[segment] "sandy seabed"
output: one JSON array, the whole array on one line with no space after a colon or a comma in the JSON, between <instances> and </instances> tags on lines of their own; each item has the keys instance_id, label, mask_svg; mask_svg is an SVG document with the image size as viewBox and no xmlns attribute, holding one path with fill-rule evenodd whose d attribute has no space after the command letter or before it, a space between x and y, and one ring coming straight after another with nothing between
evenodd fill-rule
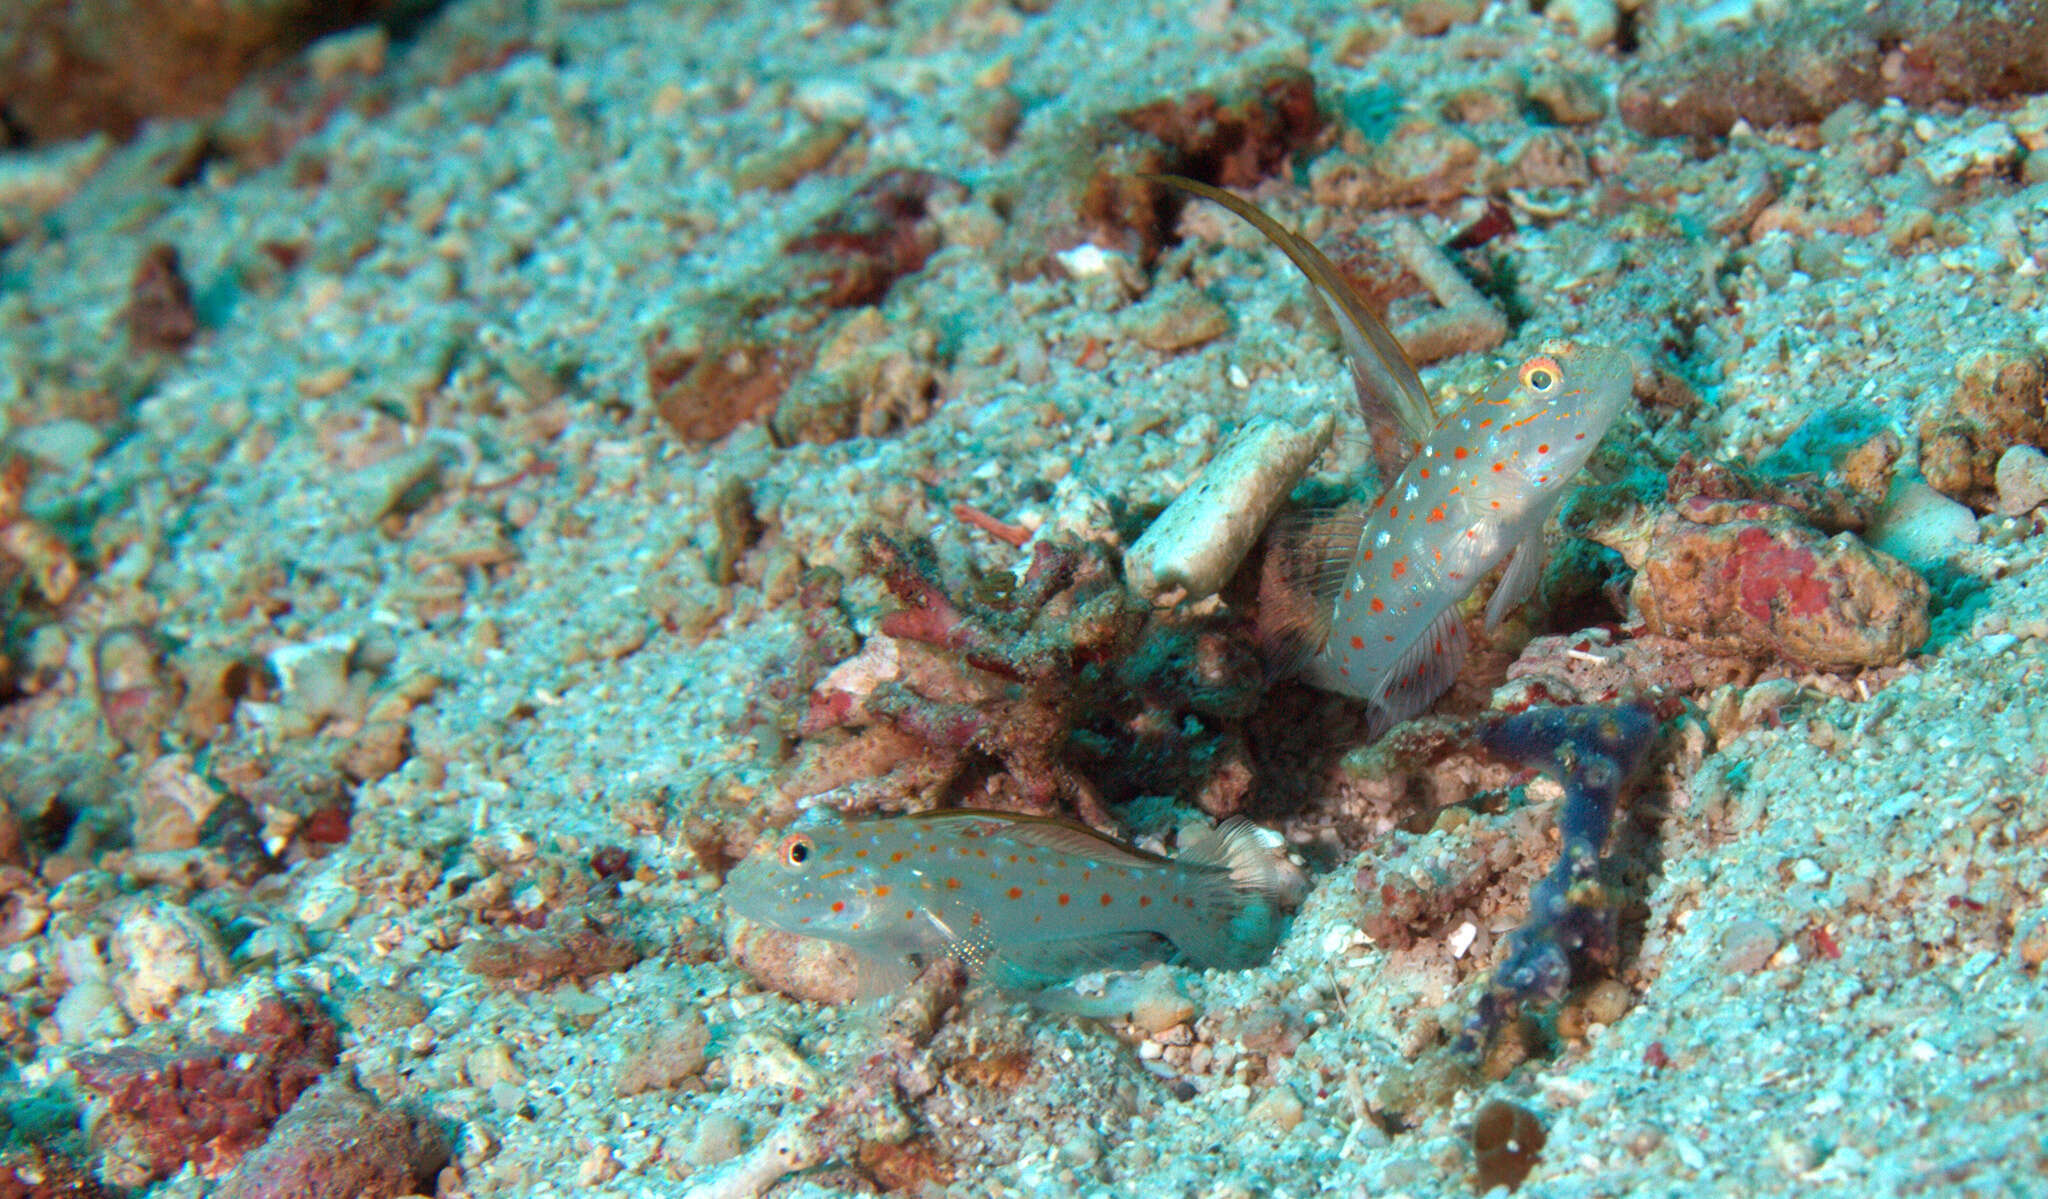
<instances>
[{"instance_id":1,"label":"sandy seabed","mask_svg":"<svg viewBox=\"0 0 2048 1199\"><path fill-rule=\"evenodd\" d=\"M2015 449L2048 437L2048 101L1884 38L1873 85L1792 61L1860 36L1849 6L1661 0L1518 3L754 3L456 0L408 34L344 33L237 93L224 114L0 157L0 386L10 467L0 530L11 698L0 712L3 1195L146 1195L1440 1195L1478 1190L1490 1102L1512 1103L1544 1131L1521 1195L2038 1194L2048 1187L2048 518L2048 462ZM1155 848L1177 814L1240 807L1285 836L1313 883L1270 964L1232 973L1158 968L1077 1018L986 993L898 1016L786 997L791 961L736 966L717 891L734 858L795 813L819 754L805 695L897 605L863 553L863 529L929 539L949 577L1016 566L1025 535L1124 547L1251 420L1339 421L1313 484L1370 489L1370 454L1337 343L1286 260L1227 215L1130 186L1138 169L1196 173L1240 190L1324 248L1420 347L1430 388L1461 400L1554 337L1624 348L1638 363L1636 396L1563 512L1574 542L1522 621L1480 651L1438 715L1372 749L1340 701L1275 690L1334 750L1296 777L1253 744L1247 788L1161 787L1116 810ZM1554 848L1556 789L1485 760L1461 734L1491 697L1654 701L1665 732L1616 832L1621 946L1517 1052L1464 1062L1451 1045ZM1780 601L1745 635L1683 622L1646 641L1638 576L1666 480L1711 460L1747 473L1713 493L1911 566L1926 631L1901 659L1812 667ZM862 803L1017 802L1021 766L970 746ZM2025 37L2041 6L1983 5Z\"/></svg>"}]
</instances>

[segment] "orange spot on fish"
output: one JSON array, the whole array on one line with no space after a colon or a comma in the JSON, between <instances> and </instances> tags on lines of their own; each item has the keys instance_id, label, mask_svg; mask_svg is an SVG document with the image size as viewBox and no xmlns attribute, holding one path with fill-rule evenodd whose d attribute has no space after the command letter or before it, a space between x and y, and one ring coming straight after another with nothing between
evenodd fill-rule
<instances>
[{"instance_id":1,"label":"orange spot on fish","mask_svg":"<svg viewBox=\"0 0 2048 1199\"><path fill-rule=\"evenodd\" d=\"M855 857L860 858L867 858L869 850L863 848L855 851Z\"/></svg>"},{"instance_id":2,"label":"orange spot on fish","mask_svg":"<svg viewBox=\"0 0 2048 1199\"><path fill-rule=\"evenodd\" d=\"M892 889L890 885L886 884L878 884L874 889L874 894L878 897L886 897L891 894Z\"/></svg>"},{"instance_id":3,"label":"orange spot on fish","mask_svg":"<svg viewBox=\"0 0 2048 1199\"><path fill-rule=\"evenodd\" d=\"M1023 891L1021 887L1012 885L1006 893L1007 897L1013 900L1022 899Z\"/></svg>"},{"instance_id":4,"label":"orange spot on fish","mask_svg":"<svg viewBox=\"0 0 2048 1199\"><path fill-rule=\"evenodd\" d=\"M1388 514L1390 518L1399 518L1399 507L1390 505L1388 509Z\"/></svg>"},{"instance_id":5,"label":"orange spot on fish","mask_svg":"<svg viewBox=\"0 0 2048 1199\"><path fill-rule=\"evenodd\" d=\"M1467 447L1463 446L1457 446L1454 451L1454 458L1462 460L1468 457L1469 451Z\"/></svg>"},{"instance_id":6,"label":"orange spot on fish","mask_svg":"<svg viewBox=\"0 0 2048 1199\"><path fill-rule=\"evenodd\" d=\"M1110 906L1114 900L1110 893L1105 892L1100 897L1100 904L1103 906Z\"/></svg>"},{"instance_id":7,"label":"orange spot on fish","mask_svg":"<svg viewBox=\"0 0 2048 1199\"><path fill-rule=\"evenodd\" d=\"M1427 519L1431 523L1439 522L1445 520L1445 509L1441 506L1437 506L1432 509Z\"/></svg>"},{"instance_id":8,"label":"orange spot on fish","mask_svg":"<svg viewBox=\"0 0 2048 1199\"><path fill-rule=\"evenodd\" d=\"M946 888L950 890L956 890L961 889L962 883L960 879L956 877L948 877L945 881Z\"/></svg>"},{"instance_id":9,"label":"orange spot on fish","mask_svg":"<svg viewBox=\"0 0 2048 1199\"><path fill-rule=\"evenodd\" d=\"M1420 479L1427 480L1430 476L1430 471L1426 468L1420 468L1419 474Z\"/></svg>"},{"instance_id":10,"label":"orange spot on fish","mask_svg":"<svg viewBox=\"0 0 2048 1199\"><path fill-rule=\"evenodd\" d=\"M1140 895L1138 902L1138 906L1142 908L1151 906L1152 898L1148 895Z\"/></svg>"},{"instance_id":11,"label":"orange spot on fish","mask_svg":"<svg viewBox=\"0 0 2048 1199\"><path fill-rule=\"evenodd\" d=\"M831 907L831 911L835 913L842 913L845 909L846 905L844 901L834 901Z\"/></svg>"},{"instance_id":12,"label":"orange spot on fish","mask_svg":"<svg viewBox=\"0 0 2048 1199\"><path fill-rule=\"evenodd\" d=\"M1067 906L1070 901L1070 895L1067 893L1060 893L1057 897L1057 903L1061 906Z\"/></svg>"},{"instance_id":13,"label":"orange spot on fish","mask_svg":"<svg viewBox=\"0 0 2048 1199\"><path fill-rule=\"evenodd\" d=\"M1538 445L1538 453L1541 454L1547 453L1551 450L1549 444L1545 443Z\"/></svg>"},{"instance_id":14,"label":"orange spot on fish","mask_svg":"<svg viewBox=\"0 0 2048 1199\"><path fill-rule=\"evenodd\" d=\"M1370 602L1370 610L1375 613L1384 612L1386 606L1380 597L1374 596ZM1353 637L1354 644L1353 648L1363 648L1358 638Z\"/></svg>"},{"instance_id":15,"label":"orange spot on fish","mask_svg":"<svg viewBox=\"0 0 2048 1199\"><path fill-rule=\"evenodd\" d=\"M913 920L915 917L915 911L912 909L905 909L904 914L904 918L907 920Z\"/></svg>"},{"instance_id":16,"label":"orange spot on fish","mask_svg":"<svg viewBox=\"0 0 2048 1199\"><path fill-rule=\"evenodd\" d=\"M1485 428L1493 424L1492 418L1484 418L1478 422L1477 427L1480 428Z\"/></svg>"},{"instance_id":17,"label":"orange spot on fish","mask_svg":"<svg viewBox=\"0 0 2048 1199\"><path fill-rule=\"evenodd\" d=\"M983 915L978 911L971 914L971 918L970 922L971 926L980 926L983 922Z\"/></svg>"},{"instance_id":18,"label":"orange spot on fish","mask_svg":"<svg viewBox=\"0 0 2048 1199\"><path fill-rule=\"evenodd\" d=\"M908 855L903 851L897 851L892 853L889 859L891 864L900 863Z\"/></svg>"},{"instance_id":19,"label":"orange spot on fish","mask_svg":"<svg viewBox=\"0 0 2048 1199\"><path fill-rule=\"evenodd\" d=\"M1405 575L1407 568L1407 561L1405 556L1396 560L1392 565L1390 569L1391 578L1399 579Z\"/></svg>"},{"instance_id":20,"label":"orange spot on fish","mask_svg":"<svg viewBox=\"0 0 2048 1199\"><path fill-rule=\"evenodd\" d=\"M1363 640L1361 636L1354 634L1350 639L1351 648L1355 650L1360 650L1364 648ZM1380 601L1375 600L1375 605Z\"/></svg>"},{"instance_id":21,"label":"orange spot on fish","mask_svg":"<svg viewBox=\"0 0 2048 1199\"><path fill-rule=\"evenodd\" d=\"M1491 465L1491 470L1496 473L1504 472L1506 462L1497 460Z\"/></svg>"}]
</instances>

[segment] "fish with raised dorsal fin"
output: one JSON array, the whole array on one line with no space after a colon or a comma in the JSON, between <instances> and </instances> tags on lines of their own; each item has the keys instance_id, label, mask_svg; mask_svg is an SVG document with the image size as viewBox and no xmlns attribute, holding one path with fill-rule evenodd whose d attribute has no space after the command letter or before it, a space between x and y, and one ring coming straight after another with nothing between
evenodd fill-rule
<instances>
[{"instance_id":1,"label":"fish with raised dorsal fin","mask_svg":"<svg viewBox=\"0 0 2048 1199\"><path fill-rule=\"evenodd\" d=\"M1147 176L1227 207L1260 230L1303 271L1339 326L1359 399L1383 466L1383 489L1371 504L1305 515L1274 533L1262 595L1262 630L1276 649L1279 667L1319 687L1367 700L1377 731L1422 712L1450 686L1466 652L1466 633L1456 607L1492 568L1508 562L1485 610L1489 630L1526 598L1541 575L1545 519L1631 395L1634 367L1621 351L1555 342L1511 368L1466 406L1441 414L1399 343L1316 248L1237 195L1178 176ZM1389 481L1385 445L1395 435L1416 449Z\"/></svg>"},{"instance_id":2,"label":"fish with raised dorsal fin","mask_svg":"<svg viewBox=\"0 0 2048 1199\"><path fill-rule=\"evenodd\" d=\"M1069 821L989 811L955 811L799 826L734 869L722 892L728 909L749 920L788 932L840 942L853 950L862 969L861 990L873 995L892 988L935 959L948 956L1004 987L1042 987L1087 969L1119 968L1172 959L1200 967L1242 969L1262 962L1272 948L1285 869L1257 826L1234 819L1190 840L1177 858L1159 856Z\"/></svg>"}]
</instances>

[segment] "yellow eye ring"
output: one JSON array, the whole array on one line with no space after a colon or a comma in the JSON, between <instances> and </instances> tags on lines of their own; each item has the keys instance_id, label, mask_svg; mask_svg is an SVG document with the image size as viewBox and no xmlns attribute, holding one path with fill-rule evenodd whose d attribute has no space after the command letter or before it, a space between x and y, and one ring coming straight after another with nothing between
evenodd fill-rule
<instances>
[{"instance_id":1,"label":"yellow eye ring","mask_svg":"<svg viewBox=\"0 0 2048 1199\"><path fill-rule=\"evenodd\" d=\"M808 862L815 850L815 843L808 835L797 833L785 837L778 847L777 856L784 865L793 868L801 868Z\"/></svg>"},{"instance_id":2,"label":"yellow eye ring","mask_svg":"<svg viewBox=\"0 0 2048 1199\"><path fill-rule=\"evenodd\" d=\"M1539 394L1547 394L1556 387L1562 373L1556 361L1549 356L1539 356L1524 362L1520 372L1520 380L1523 386Z\"/></svg>"}]
</instances>

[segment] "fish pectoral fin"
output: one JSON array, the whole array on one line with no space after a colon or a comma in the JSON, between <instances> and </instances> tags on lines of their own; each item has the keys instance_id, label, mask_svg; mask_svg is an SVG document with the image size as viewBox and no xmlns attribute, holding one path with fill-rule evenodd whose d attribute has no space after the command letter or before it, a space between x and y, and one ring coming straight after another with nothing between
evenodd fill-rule
<instances>
[{"instance_id":1,"label":"fish pectoral fin","mask_svg":"<svg viewBox=\"0 0 2048 1199\"><path fill-rule=\"evenodd\" d=\"M914 980L919 972L917 965L906 957L887 953L855 950L852 954L856 1001L871 1001L895 994Z\"/></svg>"},{"instance_id":2,"label":"fish pectoral fin","mask_svg":"<svg viewBox=\"0 0 2048 1199\"><path fill-rule=\"evenodd\" d=\"M1485 613L1485 629L1492 632L1509 613L1527 599L1534 589L1541 576L1547 548L1540 522L1516 547L1499 582L1491 594Z\"/></svg>"},{"instance_id":3,"label":"fish pectoral fin","mask_svg":"<svg viewBox=\"0 0 2048 1199\"><path fill-rule=\"evenodd\" d=\"M1362 505L1349 504L1338 507L1304 510L1283 515L1275 521L1269 533L1261 572L1257 634L1273 677L1282 678L1297 674L1329 641L1337 597L1344 590L1369 513Z\"/></svg>"},{"instance_id":4,"label":"fish pectoral fin","mask_svg":"<svg viewBox=\"0 0 2048 1199\"><path fill-rule=\"evenodd\" d=\"M1453 682L1469 647L1465 628L1454 605L1445 608L1397 660L1373 698L1379 714L1388 728L1425 711Z\"/></svg>"}]
</instances>

